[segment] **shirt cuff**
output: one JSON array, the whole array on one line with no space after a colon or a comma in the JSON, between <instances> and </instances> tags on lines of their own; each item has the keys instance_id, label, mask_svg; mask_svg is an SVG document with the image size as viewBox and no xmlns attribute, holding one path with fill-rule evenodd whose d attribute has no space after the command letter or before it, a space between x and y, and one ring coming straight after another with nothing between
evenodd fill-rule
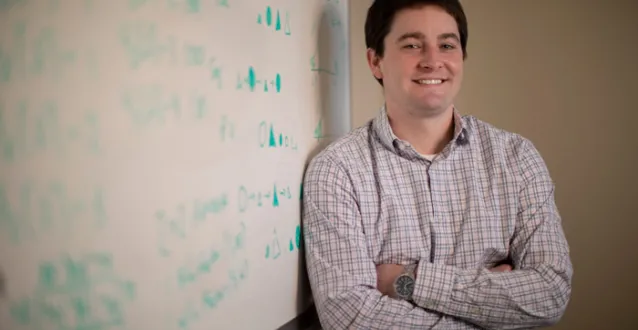
<instances>
[{"instance_id":1,"label":"shirt cuff","mask_svg":"<svg viewBox=\"0 0 638 330\"><path fill-rule=\"evenodd\" d=\"M422 260L418 265L417 269L414 292L412 297L415 303L420 307L434 311L440 311L445 310L451 299L452 291L455 280L454 266L430 263Z\"/></svg>"}]
</instances>

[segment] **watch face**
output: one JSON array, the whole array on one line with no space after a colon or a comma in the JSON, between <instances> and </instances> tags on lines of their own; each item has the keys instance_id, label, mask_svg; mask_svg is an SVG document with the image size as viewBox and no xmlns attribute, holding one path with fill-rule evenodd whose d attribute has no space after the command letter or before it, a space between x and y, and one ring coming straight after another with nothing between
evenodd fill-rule
<instances>
[{"instance_id":1,"label":"watch face","mask_svg":"<svg viewBox=\"0 0 638 330\"><path fill-rule=\"evenodd\" d=\"M409 298L412 294L414 289L414 280L411 276L403 275L398 278L397 279L395 288L398 295L401 297L405 299Z\"/></svg>"}]
</instances>

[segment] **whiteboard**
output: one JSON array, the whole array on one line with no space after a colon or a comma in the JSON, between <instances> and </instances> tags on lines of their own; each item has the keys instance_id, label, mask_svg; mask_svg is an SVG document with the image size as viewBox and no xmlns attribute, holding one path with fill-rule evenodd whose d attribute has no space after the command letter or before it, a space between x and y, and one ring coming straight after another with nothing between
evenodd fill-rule
<instances>
[{"instance_id":1,"label":"whiteboard","mask_svg":"<svg viewBox=\"0 0 638 330\"><path fill-rule=\"evenodd\" d=\"M350 129L347 0L1 0L0 5L0 329L90 329L95 330L118 329L275 329L295 318L312 303L303 264L303 243L300 236L300 204L304 167L320 149Z\"/></svg>"}]
</instances>

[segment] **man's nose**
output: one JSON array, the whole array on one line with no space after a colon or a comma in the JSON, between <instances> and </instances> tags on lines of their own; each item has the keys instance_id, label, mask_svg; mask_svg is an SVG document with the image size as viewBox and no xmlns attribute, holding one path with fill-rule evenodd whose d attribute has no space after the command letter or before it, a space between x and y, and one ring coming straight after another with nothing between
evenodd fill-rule
<instances>
[{"instance_id":1,"label":"man's nose","mask_svg":"<svg viewBox=\"0 0 638 330\"><path fill-rule=\"evenodd\" d=\"M421 60L419 62L419 67L422 68L431 70L436 69L442 67L442 63L438 49L431 47L427 47L423 49L422 54Z\"/></svg>"}]
</instances>

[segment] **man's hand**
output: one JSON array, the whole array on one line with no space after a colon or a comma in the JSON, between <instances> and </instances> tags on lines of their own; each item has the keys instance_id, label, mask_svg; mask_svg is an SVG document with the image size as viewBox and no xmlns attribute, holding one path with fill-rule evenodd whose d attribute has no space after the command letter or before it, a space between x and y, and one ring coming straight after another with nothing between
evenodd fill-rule
<instances>
[{"instance_id":1,"label":"man's hand","mask_svg":"<svg viewBox=\"0 0 638 330\"><path fill-rule=\"evenodd\" d=\"M396 298L396 293L394 287L394 282L396 278L404 272L404 265L396 264L381 264L376 266L377 276L377 290L383 294L388 296L392 298ZM501 264L501 265L494 267L489 270L492 272L508 272L512 270L512 266L508 264ZM416 279L416 272L415 274L414 274Z\"/></svg>"},{"instance_id":2,"label":"man's hand","mask_svg":"<svg viewBox=\"0 0 638 330\"><path fill-rule=\"evenodd\" d=\"M404 272L404 265L394 264L382 264L376 266L377 276L377 289L384 295L386 295L392 298L396 298L396 293L394 287L394 282L396 278Z\"/></svg>"},{"instance_id":3,"label":"man's hand","mask_svg":"<svg viewBox=\"0 0 638 330\"><path fill-rule=\"evenodd\" d=\"M492 272L508 272L512 270L512 266L508 264L501 264L501 265L494 267L489 270Z\"/></svg>"}]
</instances>

